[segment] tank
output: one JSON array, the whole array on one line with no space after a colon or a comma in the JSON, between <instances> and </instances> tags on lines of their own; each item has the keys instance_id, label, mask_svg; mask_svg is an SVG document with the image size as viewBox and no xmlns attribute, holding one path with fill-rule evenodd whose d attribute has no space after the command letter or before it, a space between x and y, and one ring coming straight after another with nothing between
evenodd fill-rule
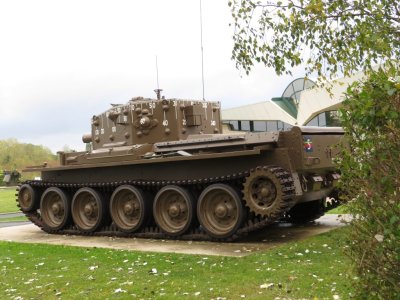
<instances>
[{"instance_id":1,"label":"tank","mask_svg":"<svg viewBox=\"0 0 400 300\"><path fill-rule=\"evenodd\" d=\"M122 105L114 104L106 111L91 118L91 133L83 135L83 141L87 144L86 151L66 153L58 152L59 164L55 166L44 165L27 167L24 172L41 172L41 180L26 181L19 186L17 200L19 207L32 222L48 233L98 235L151 238L232 241L257 230L261 230L278 221L284 219L294 222L305 222L319 218L329 206L336 203L336 186L340 176L332 161L337 151L335 147L343 137L343 129L337 128L293 127L289 132L222 132L222 126L219 102L160 98L158 90L158 99L146 99L137 97Z\"/></svg>"}]
</instances>

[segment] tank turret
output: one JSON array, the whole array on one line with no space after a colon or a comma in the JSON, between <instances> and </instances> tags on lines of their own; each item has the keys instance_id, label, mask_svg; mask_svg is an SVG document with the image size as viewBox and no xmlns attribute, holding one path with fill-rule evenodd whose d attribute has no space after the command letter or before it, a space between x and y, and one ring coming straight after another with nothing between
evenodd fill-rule
<instances>
[{"instance_id":1,"label":"tank turret","mask_svg":"<svg viewBox=\"0 0 400 300\"><path fill-rule=\"evenodd\" d=\"M93 150L104 148L109 148L121 146L127 146L139 144L151 144L159 142L182 140L186 139L189 135L198 134L213 134L220 133L222 129L220 117L220 102L201 101L170 99L145 99L141 97L136 97L124 105L114 105L106 111L98 115L92 116L91 131L91 135L83 135L83 142L92 142Z\"/></svg>"}]
</instances>

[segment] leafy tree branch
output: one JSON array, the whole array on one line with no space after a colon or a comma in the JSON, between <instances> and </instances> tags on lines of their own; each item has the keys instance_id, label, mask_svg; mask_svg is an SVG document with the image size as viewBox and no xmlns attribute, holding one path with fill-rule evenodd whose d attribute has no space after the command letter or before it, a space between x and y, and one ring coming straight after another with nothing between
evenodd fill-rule
<instances>
[{"instance_id":1,"label":"leafy tree branch","mask_svg":"<svg viewBox=\"0 0 400 300\"><path fill-rule=\"evenodd\" d=\"M235 29L232 57L236 62L237 67L249 73L255 63L262 63L266 66L274 68L277 74L290 74L293 67L301 64L305 65L306 74L315 73L323 79L331 78L337 75L347 75L356 70L367 69L372 65L390 59L394 59L400 56L400 9L396 0L362 0L358 1L342 0L338 1L316 0L261 1L241 0L232 0L228 2L231 8Z\"/></svg>"}]
</instances>

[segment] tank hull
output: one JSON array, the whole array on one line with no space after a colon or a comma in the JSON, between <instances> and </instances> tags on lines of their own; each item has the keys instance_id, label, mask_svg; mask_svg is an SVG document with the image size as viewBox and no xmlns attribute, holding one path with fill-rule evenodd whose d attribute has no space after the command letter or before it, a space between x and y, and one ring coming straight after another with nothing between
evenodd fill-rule
<instances>
[{"instance_id":1,"label":"tank hull","mask_svg":"<svg viewBox=\"0 0 400 300\"><path fill-rule=\"evenodd\" d=\"M321 215L321 210L326 208L325 199L335 194L337 181L340 177L332 161L337 151L332 145L339 143L344 133L340 128L323 129L294 127L290 132L235 133L222 134L217 104L170 101L163 100L158 102L142 102L115 108L99 116L93 117L92 131L95 146L92 151L67 153L59 152L59 166L33 166L26 170L41 172L41 180L26 182L20 186L17 201L22 210L32 222L49 233L145 237L232 241L255 230L259 230L283 218L312 220ZM171 117L175 116L178 133L171 134ZM146 141L144 144L135 144L136 140ZM91 141L91 136L85 136L84 141Z\"/></svg>"}]
</instances>

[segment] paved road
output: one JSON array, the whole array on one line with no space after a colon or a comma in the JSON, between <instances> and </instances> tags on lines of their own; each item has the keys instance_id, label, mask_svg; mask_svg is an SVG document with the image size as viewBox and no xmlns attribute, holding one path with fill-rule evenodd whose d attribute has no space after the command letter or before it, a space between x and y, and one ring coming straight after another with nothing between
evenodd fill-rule
<instances>
[{"instance_id":1,"label":"paved road","mask_svg":"<svg viewBox=\"0 0 400 300\"><path fill-rule=\"evenodd\" d=\"M17 212L13 213L0 213L0 228L16 226L23 225L29 223L29 221L20 221L2 222L1 219L7 219L24 216L24 214L20 212Z\"/></svg>"},{"instance_id":2,"label":"paved road","mask_svg":"<svg viewBox=\"0 0 400 300\"><path fill-rule=\"evenodd\" d=\"M0 213L0 219L11 218L23 216L25 215L21 212L15 212L13 213Z\"/></svg>"}]
</instances>

